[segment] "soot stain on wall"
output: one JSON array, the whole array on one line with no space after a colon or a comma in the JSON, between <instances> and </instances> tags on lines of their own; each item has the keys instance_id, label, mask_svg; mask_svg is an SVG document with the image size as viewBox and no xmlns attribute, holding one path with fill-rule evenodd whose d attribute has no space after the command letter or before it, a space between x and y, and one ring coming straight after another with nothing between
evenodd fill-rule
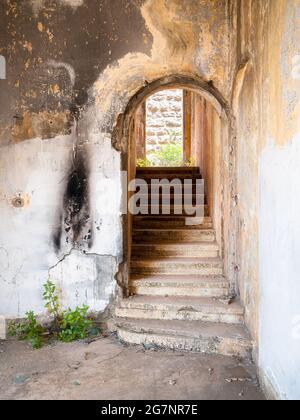
<instances>
[{"instance_id":1,"label":"soot stain on wall","mask_svg":"<svg viewBox=\"0 0 300 420\"><path fill-rule=\"evenodd\" d=\"M63 208L60 215L58 226L53 236L53 241L56 251L60 251L62 247L70 245L75 248L80 249L91 248L93 243L93 234L91 217L90 212L89 185L89 178L88 159L85 153L81 151L77 151L76 155L72 163L68 177L63 200Z\"/></svg>"},{"instance_id":2,"label":"soot stain on wall","mask_svg":"<svg viewBox=\"0 0 300 420\"><path fill-rule=\"evenodd\" d=\"M89 98L88 92L103 70L127 54L133 52L150 54L153 38L146 26L140 10L143 0L85 0L82 6L75 9L66 6L58 0L47 0L35 15L30 0L17 1L10 0L0 3L0 13L3 18L3 24L0 29L0 52L7 60L7 80L1 82L0 115L0 143L17 142L37 137L51 138L61 133L68 133L72 119L72 107L80 109L85 106ZM65 120L65 125L56 127L56 122L51 128L43 129L44 121L50 118L49 114L60 116L59 121ZM11 132L15 125L14 116L18 116L18 122L24 120L26 126L17 127L17 136Z\"/></svg>"}]
</instances>

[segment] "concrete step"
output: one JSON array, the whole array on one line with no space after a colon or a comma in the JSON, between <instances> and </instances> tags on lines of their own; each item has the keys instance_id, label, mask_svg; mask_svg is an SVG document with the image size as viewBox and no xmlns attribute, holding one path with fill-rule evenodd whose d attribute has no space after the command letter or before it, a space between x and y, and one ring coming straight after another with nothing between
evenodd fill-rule
<instances>
[{"instance_id":1,"label":"concrete step","mask_svg":"<svg viewBox=\"0 0 300 420\"><path fill-rule=\"evenodd\" d=\"M187 194L203 194L205 190L205 182L203 179L199 178L194 179L186 177L187 178L174 178L181 180L174 185L168 184L163 188L163 184L158 185L157 186L158 182L154 180L160 178L146 178L148 179L140 178L136 178L134 185L131 186L132 190L136 192L158 194L156 193L162 192L166 193L168 191L172 192L177 191L175 188ZM164 178L170 181L172 179ZM186 182L183 180L186 179Z\"/></svg>"},{"instance_id":2,"label":"concrete step","mask_svg":"<svg viewBox=\"0 0 300 420\"><path fill-rule=\"evenodd\" d=\"M185 174L183 173L189 174L194 173L199 175L200 171L199 167L186 167L182 166L184 167L149 167L137 168L136 173L139 174L143 174L147 173L150 174L161 173L176 174L174 175L181 174Z\"/></svg>"},{"instance_id":3,"label":"concrete step","mask_svg":"<svg viewBox=\"0 0 300 420\"><path fill-rule=\"evenodd\" d=\"M170 215L175 215L190 216L205 217L209 216L209 212L208 205L201 204L199 205L189 205L159 204L155 204L151 205L151 201L149 204L145 205L142 203L138 206L139 214L144 215L163 215L161 214Z\"/></svg>"},{"instance_id":4,"label":"concrete step","mask_svg":"<svg viewBox=\"0 0 300 420\"><path fill-rule=\"evenodd\" d=\"M192 205L202 205L206 204L205 199L205 194L183 194L185 193L179 194L146 194L141 194L140 196L143 203L159 205L164 204L172 204L183 205L186 203L187 205L191 204Z\"/></svg>"},{"instance_id":5,"label":"concrete step","mask_svg":"<svg viewBox=\"0 0 300 420\"><path fill-rule=\"evenodd\" d=\"M182 351L191 351L209 354L216 354L246 358L251 358L251 353L252 343L249 335L245 327L241 325L206 323L199 321L181 321L175 320L171 321L157 320L123 319L117 318L118 334L120 339L130 344L146 345L152 345L161 348L167 348Z\"/></svg>"},{"instance_id":6,"label":"concrete step","mask_svg":"<svg viewBox=\"0 0 300 420\"><path fill-rule=\"evenodd\" d=\"M205 276L165 275L161 276L155 275L151 276L143 275L131 275L129 289L131 294L137 295L160 296L175 296L214 297L220 298L228 296L229 292L229 283L224 276Z\"/></svg>"},{"instance_id":7,"label":"concrete step","mask_svg":"<svg viewBox=\"0 0 300 420\"><path fill-rule=\"evenodd\" d=\"M219 323L243 324L244 320L244 310L239 302L235 301L229 305L225 304L214 298L186 297L179 297L143 296L134 296L122 300L116 310L117 317L124 318L149 319L166 320L179 320L198 321Z\"/></svg>"},{"instance_id":8,"label":"concrete step","mask_svg":"<svg viewBox=\"0 0 300 420\"><path fill-rule=\"evenodd\" d=\"M179 228L177 229L134 229L133 234L133 243L159 243L163 242L180 243L184 242L185 243L214 242L215 242L216 238L215 231L212 229L197 229L195 230L191 229Z\"/></svg>"},{"instance_id":9,"label":"concrete step","mask_svg":"<svg viewBox=\"0 0 300 420\"><path fill-rule=\"evenodd\" d=\"M167 216L134 216L133 224L134 228L141 229L153 229L157 228L166 229L173 229L182 228L195 230L198 229L207 229L212 228L212 221L210 217L200 218L201 219L194 218L190 218L186 219L185 217Z\"/></svg>"},{"instance_id":10,"label":"concrete step","mask_svg":"<svg viewBox=\"0 0 300 420\"><path fill-rule=\"evenodd\" d=\"M178 173L176 174L164 172L143 173L138 172L136 175L136 179L142 179L148 181L146 182L150 182L153 180L158 180L167 179L170 181L176 179L178 179L182 181L187 180L193 180L194 182L198 179L200 180L202 179L201 174L197 173Z\"/></svg>"},{"instance_id":11,"label":"concrete step","mask_svg":"<svg viewBox=\"0 0 300 420\"><path fill-rule=\"evenodd\" d=\"M215 258L219 256L219 247L216 242L183 243L179 243L174 243L139 243L141 244L134 243L132 246L132 255L136 257L138 256L157 257L179 257L202 258Z\"/></svg>"},{"instance_id":12,"label":"concrete step","mask_svg":"<svg viewBox=\"0 0 300 420\"><path fill-rule=\"evenodd\" d=\"M160 258L148 259L144 257L144 258L131 259L131 274L164 274L202 275L206 276L223 275L223 264L220 258L201 259L191 258Z\"/></svg>"}]
</instances>

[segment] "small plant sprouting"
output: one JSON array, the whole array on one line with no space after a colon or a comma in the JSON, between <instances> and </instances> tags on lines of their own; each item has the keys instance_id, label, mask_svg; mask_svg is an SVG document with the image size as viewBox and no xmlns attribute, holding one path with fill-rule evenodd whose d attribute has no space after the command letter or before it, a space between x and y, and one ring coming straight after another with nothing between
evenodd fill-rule
<instances>
[{"instance_id":1,"label":"small plant sprouting","mask_svg":"<svg viewBox=\"0 0 300 420\"><path fill-rule=\"evenodd\" d=\"M61 306L59 302L59 298L56 292L56 286L53 284L49 278L46 283L44 285L44 291L43 295L44 305L47 310L49 314L49 315L54 317L54 325L57 332L59 331L61 319L62 317L61 310Z\"/></svg>"},{"instance_id":2,"label":"small plant sprouting","mask_svg":"<svg viewBox=\"0 0 300 420\"><path fill-rule=\"evenodd\" d=\"M54 317L54 322L55 330L58 334L58 338L62 341L66 342L70 342L78 339L82 339L86 338L92 325L92 321L88 317L89 307L85 305L81 307L77 306L75 310L69 309L65 311L62 311L55 285L49 278L48 280L44 285L44 289L43 298L45 303L45 307L50 315Z\"/></svg>"},{"instance_id":3,"label":"small plant sprouting","mask_svg":"<svg viewBox=\"0 0 300 420\"><path fill-rule=\"evenodd\" d=\"M14 337L20 338L23 333L23 323L19 323L13 320L8 323L8 329L7 331L9 336Z\"/></svg>"},{"instance_id":4,"label":"small plant sprouting","mask_svg":"<svg viewBox=\"0 0 300 420\"><path fill-rule=\"evenodd\" d=\"M26 335L25 339L27 339L31 342L33 349L39 349L41 346L41 337L44 331L43 327L42 326L38 324L36 317L33 311L30 311L26 313L26 319L27 323L26 328Z\"/></svg>"},{"instance_id":5,"label":"small plant sprouting","mask_svg":"<svg viewBox=\"0 0 300 420\"><path fill-rule=\"evenodd\" d=\"M43 295L44 305L48 312L53 318L55 332L55 336L60 340L64 342L70 342L79 339L84 339L90 334L95 335L92 331L93 322L88 316L89 307L85 305L81 306L77 306L75 310L69 309L65 311L62 311L55 285L49 278L44 285L44 290ZM37 349L41 347L42 343L42 336L45 332L44 328L38 324L36 316L33 311L27 311L25 321L18 323L14 321L11 321L8 326L8 332L10 336L14 336L21 340L28 340L31 342L33 349ZM99 333L98 329L95 334Z\"/></svg>"},{"instance_id":6,"label":"small plant sprouting","mask_svg":"<svg viewBox=\"0 0 300 420\"><path fill-rule=\"evenodd\" d=\"M20 340L29 340L31 344L33 349L38 349L41 347L42 341L41 339L44 332L44 330L42 326L38 324L36 316L33 311L29 311L26 313L26 317L25 321L18 323L14 321L11 321L8 326L8 335L17 337Z\"/></svg>"},{"instance_id":7,"label":"small plant sprouting","mask_svg":"<svg viewBox=\"0 0 300 420\"><path fill-rule=\"evenodd\" d=\"M92 326L92 321L88 317L88 313L89 307L85 305L81 307L78 307L74 310L69 309L63 312L63 314L61 326L61 330L59 336L60 340L64 342L70 342L79 339L83 339L87 337L90 329Z\"/></svg>"}]
</instances>

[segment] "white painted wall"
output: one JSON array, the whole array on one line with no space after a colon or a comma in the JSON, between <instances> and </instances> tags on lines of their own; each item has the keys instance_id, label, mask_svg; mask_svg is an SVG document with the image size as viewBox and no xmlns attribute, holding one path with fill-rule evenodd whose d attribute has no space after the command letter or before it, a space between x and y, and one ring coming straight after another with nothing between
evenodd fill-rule
<instances>
[{"instance_id":1,"label":"white painted wall","mask_svg":"<svg viewBox=\"0 0 300 420\"><path fill-rule=\"evenodd\" d=\"M260 286L261 290L260 313L260 356L259 363L263 373L274 387L279 397L283 399L300 399L300 134L290 145L283 147L275 147L271 145L264 150L260 163Z\"/></svg>"},{"instance_id":2,"label":"white painted wall","mask_svg":"<svg viewBox=\"0 0 300 420\"><path fill-rule=\"evenodd\" d=\"M49 275L61 290L61 295L64 305L73 307L84 303L89 305L91 310L101 311L105 309L115 289L114 276L122 256L122 232L120 218L120 155L112 150L110 139L99 136L87 146L90 156L90 180L91 214L94 230L94 246L88 251L91 255L85 255L80 251L74 250L68 255L71 250L65 243L59 256L55 254L52 236L62 205L71 156L73 152L73 135L47 140L36 139L1 148L0 155L0 316L22 317L29 309L43 315L42 287ZM18 193L25 198L26 205L21 208L13 207L11 200Z\"/></svg>"}]
</instances>

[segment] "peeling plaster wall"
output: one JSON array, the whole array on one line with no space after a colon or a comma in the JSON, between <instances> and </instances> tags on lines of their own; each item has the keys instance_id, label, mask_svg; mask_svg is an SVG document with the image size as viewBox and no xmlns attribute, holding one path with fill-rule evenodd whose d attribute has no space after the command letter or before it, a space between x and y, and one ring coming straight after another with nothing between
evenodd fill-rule
<instances>
[{"instance_id":1,"label":"peeling plaster wall","mask_svg":"<svg viewBox=\"0 0 300 420\"><path fill-rule=\"evenodd\" d=\"M240 4L238 61L240 68L248 61L238 102L237 117L237 128L238 206L240 216L239 229L239 254L237 259L240 291L246 310L246 321L255 340L255 356L259 364L261 379L269 396L284 399L300 399L300 353L299 316L300 312L299 267L300 248L299 235L300 224L298 215L300 206L299 195L300 188L299 177L300 157L299 153L300 131L300 78L299 65L300 41L300 4L299 0L255 1L242 0Z\"/></svg>"},{"instance_id":2,"label":"peeling plaster wall","mask_svg":"<svg viewBox=\"0 0 300 420\"><path fill-rule=\"evenodd\" d=\"M102 311L109 305L116 288L115 276L123 259L121 204L121 155L112 146L112 133L119 115L123 113L130 98L140 89L152 81L170 74L192 75L211 83L225 98L229 99L235 63L235 2L220 0L183 1L177 0L25 0L19 1L10 0L1 3L0 53L7 60L7 80L0 80L0 185L1 199L0 246L1 278L0 313L10 317L23 315L29 308L43 313L41 296L43 284L49 275L61 288L64 305L87 303L93 310Z\"/></svg>"},{"instance_id":3,"label":"peeling plaster wall","mask_svg":"<svg viewBox=\"0 0 300 420\"><path fill-rule=\"evenodd\" d=\"M268 114L268 132L259 163L260 197L260 216L259 220L260 236L260 288L261 292L260 315L260 364L265 371L268 379L272 384L278 396L283 399L300 399L300 336L299 332L300 300L299 274L300 240L299 210L300 206L300 179L299 175L300 157L299 149L300 143L300 78L299 65L300 43L300 1L280 1L277 8L271 7L270 13L271 19L269 31L269 45L273 45L276 34L279 39L271 60L269 56L270 91Z\"/></svg>"},{"instance_id":4,"label":"peeling plaster wall","mask_svg":"<svg viewBox=\"0 0 300 420\"><path fill-rule=\"evenodd\" d=\"M96 82L93 87L92 93L95 98L94 115L101 129L110 131L116 120L116 116L124 110L126 105L130 99L137 91L151 82L168 75L175 74L197 76L207 82L211 82L220 92L225 99L229 99L235 65L235 33L234 6L229 2L222 0L216 0L212 1L204 0L197 2L189 0L184 3L178 0L146 0L141 8L141 13L145 21L146 26L153 36L153 43L150 55L133 53L128 54L105 69ZM88 113L93 112L90 107ZM101 108L97 107L101 103Z\"/></svg>"},{"instance_id":5,"label":"peeling plaster wall","mask_svg":"<svg viewBox=\"0 0 300 420\"><path fill-rule=\"evenodd\" d=\"M120 160L119 153L111 151L110 143L105 140L89 145L91 155L90 164L90 189L92 193L91 203L93 210L89 216L94 239L92 247L85 249L84 243L79 246L64 242L58 253L55 249L52 234L56 231L59 221L58 214L62 206L66 176L73 158L74 135L47 140L36 139L1 148L0 163L1 172L0 191L1 214L0 233L0 261L1 271L0 275L1 287L0 302L1 314L11 317L23 316L27 310L32 309L39 313L43 313L42 297L42 286L49 276L61 289L62 301L66 306L85 303L96 311L103 311L107 306L114 292L115 284L114 277L122 257L121 224L119 214L121 196L119 174Z\"/></svg>"}]
</instances>

